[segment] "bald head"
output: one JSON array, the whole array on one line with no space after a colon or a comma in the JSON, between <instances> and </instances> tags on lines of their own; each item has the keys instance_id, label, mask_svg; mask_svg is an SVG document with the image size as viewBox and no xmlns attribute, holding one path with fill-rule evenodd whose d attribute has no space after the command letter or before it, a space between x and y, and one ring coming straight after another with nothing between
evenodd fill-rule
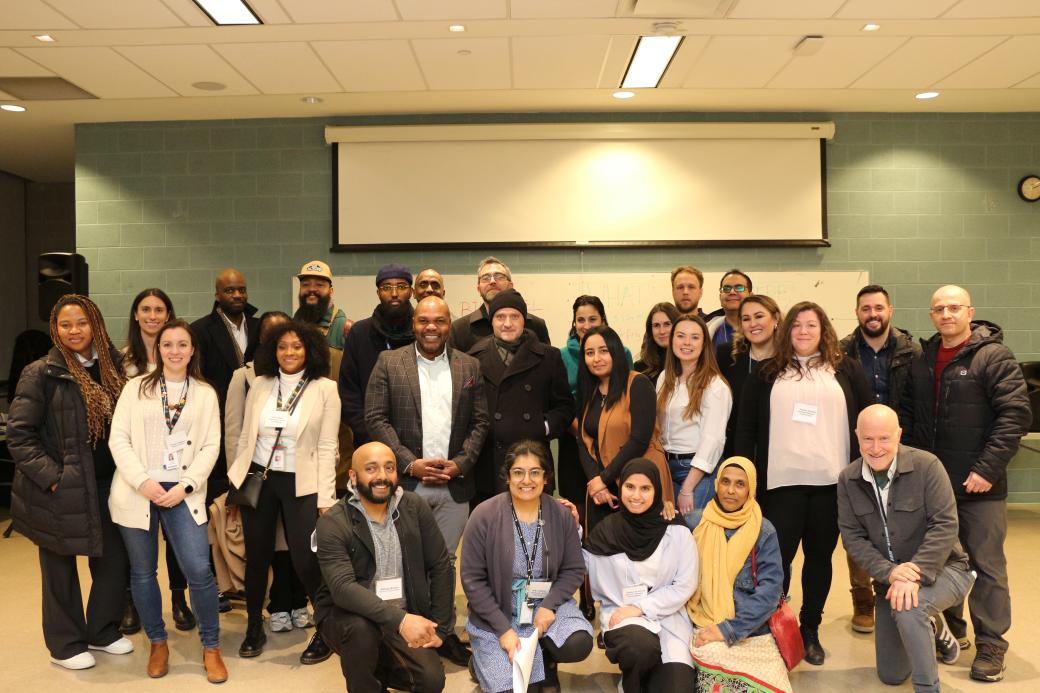
<instances>
[{"instance_id":1,"label":"bald head","mask_svg":"<svg viewBox=\"0 0 1040 693\"><path fill-rule=\"evenodd\" d=\"M896 412L886 405L876 404L863 409L858 416L856 432L862 457L871 469L878 472L887 470L896 456L901 435L901 430Z\"/></svg>"},{"instance_id":2,"label":"bald head","mask_svg":"<svg viewBox=\"0 0 1040 693\"><path fill-rule=\"evenodd\" d=\"M370 510L379 514L396 492L397 484L397 465L395 455L389 447L380 442L371 442L357 448L352 456L349 477L360 497L361 502Z\"/></svg>"},{"instance_id":3,"label":"bald head","mask_svg":"<svg viewBox=\"0 0 1040 693\"><path fill-rule=\"evenodd\" d=\"M215 283L215 298L223 313L236 322L239 323L248 301L246 281L245 276L235 268L227 268L218 273Z\"/></svg>"},{"instance_id":4,"label":"bald head","mask_svg":"<svg viewBox=\"0 0 1040 693\"><path fill-rule=\"evenodd\" d=\"M435 296L429 296L418 302L413 315L413 329L416 340L416 347L425 358L432 359L440 355L444 351L451 323L450 311L446 302L442 298Z\"/></svg>"},{"instance_id":5,"label":"bald head","mask_svg":"<svg viewBox=\"0 0 1040 693\"><path fill-rule=\"evenodd\" d=\"M969 293L963 288L955 285L948 285L940 288L932 296L930 307L930 318L942 338L943 346L950 348L961 344L970 337L972 328L971 323L975 313Z\"/></svg>"},{"instance_id":6,"label":"bald head","mask_svg":"<svg viewBox=\"0 0 1040 693\"><path fill-rule=\"evenodd\" d=\"M417 301L420 301L428 296L437 296L443 298L445 295L445 283L442 275L436 270L428 267L417 274L414 281L414 295Z\"/></svg>"},{"instance_id":7,"label":"bald head","mask_svg":"<svg viewBox=\"0 0 1040 693\"><path fill-rule=\"evenodd\" d=\"M368 460L384 460L388 459L396 462L396 458L392 450L385 444L377 441L373 441L365 444L355 449L351 459L351 468L356 470L359 466L363 467Z\"/></svg>"}]
</instances>

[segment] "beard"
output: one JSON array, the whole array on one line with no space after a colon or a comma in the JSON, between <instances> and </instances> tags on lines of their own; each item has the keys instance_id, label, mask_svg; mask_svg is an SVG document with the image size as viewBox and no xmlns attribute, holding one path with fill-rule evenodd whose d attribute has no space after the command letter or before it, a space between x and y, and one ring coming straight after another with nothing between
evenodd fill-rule
<instances>
[{"instance_id":1,"label":"beard","mask_svg":"<svg viewBox=\"0 0 1040 693\"><path fill-rule=\"evenodd\" d=\"M403 301L395 306L388 302L381 304L381 310L387 321L394 324L398 324L411 317L412 309L410 301Z\"/></svg>"},{"instance_id":2,"label":"beard","mask_svg":"<svg viewBox=\"0 0 1040 693\"><path fill-rule=\"evenodd\" d=\"M301 297L300 306L298 312L299 318L304 322L316 324L322 320L327 312L331 301L331 296L318 296L318 303L314 305L306 304L305 297Z\"/></svg>"},{"instance_id":3,"label":"beard","mask_svg":"<svg viewBox=\"0 0 1040 693\"><path fill-rule=\"evenodd\" d=\"M375 486L380 486L384 485L388 487L389 491L385 498L380 498L374 495L371 484L365 484L358 480L355 485L359 493L362 497L370 502L380 504L386 504L394 497L397 487L397 483L387 482L376 482Z\"/></svg>"},{"instance_id":4,"label":"beard","mask_svg":"<svg viewBox=\"0 0 1040 693\"><path fill-rule=\"evenodd\" d=\"M229 317L241 315L244 311L246 305L244 301L240 304L219 302L220 307L222 312Z\"/></svg>"},{"instance_id":5,"label":"beard","mask_svg":"<svg viewBox=\"0 0 1040 693\"><path fill-rule=\"evenodd\" d=\"M862 323L861 326L862 331L868 336L874 338L878 337L885 333L889 326L889 321L881 320L879 328L874 328L868 327L869 323Z\"/></svg>"}]
</instances>

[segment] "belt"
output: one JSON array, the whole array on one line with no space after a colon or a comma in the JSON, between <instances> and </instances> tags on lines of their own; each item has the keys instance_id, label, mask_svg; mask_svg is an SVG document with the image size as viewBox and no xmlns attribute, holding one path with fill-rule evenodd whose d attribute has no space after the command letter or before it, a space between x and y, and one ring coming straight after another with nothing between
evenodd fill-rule
<instances>
[{"instance_id":1,"label":"belt","mask_svg":"<svg viewBox=\"0 0 1040 693\"><path fill-rule=\"evenodd\" d=\"M688 459L694 457L696 453L692 452L675 453L665 451L666 458L671 461L675 461Z\"/></svg>"}]
</instances>

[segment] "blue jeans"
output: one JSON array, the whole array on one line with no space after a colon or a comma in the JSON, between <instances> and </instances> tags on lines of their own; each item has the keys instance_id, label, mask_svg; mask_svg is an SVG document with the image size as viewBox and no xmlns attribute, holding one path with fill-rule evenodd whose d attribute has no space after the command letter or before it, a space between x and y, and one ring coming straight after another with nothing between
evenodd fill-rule
<instances>
[{"instance_id":1,"label":"blue jeans","mask_svg":"<svg viewBox=\"0 0 1040 693\"><path fill-rule=\"evenodd\" d=\"M150 505L150 528L146 530L119 526L130 560L130 582L134 601L150 643L167 641L167 633L162 615L162 598L157 578L158 548L158 532L160 521L188 582L191 604L197 618L200 639L204 648L219 648L219 629L217 589L210 563L210 548L208 542L207 524L197 525L185 501L172 508ZM167 490L175 484L163 482L162 487Z\"/></svg>"},{"instance_id":2,"label":"blue jeans","mask_svg":"<svg viewBox=\"0 0 1040 693\"><path fill-rule=\"evenodd\" d=\"M692 528L691 520L693 513L703 509L715 494L714 486L717 473L717 467L711 474L704 476L693 490L693 512L684 516L684 520ZM693 456L676 459L669 455L667 460L672 479L677 506L681 487L692 467Z\"/></svg>"}]
</instances>

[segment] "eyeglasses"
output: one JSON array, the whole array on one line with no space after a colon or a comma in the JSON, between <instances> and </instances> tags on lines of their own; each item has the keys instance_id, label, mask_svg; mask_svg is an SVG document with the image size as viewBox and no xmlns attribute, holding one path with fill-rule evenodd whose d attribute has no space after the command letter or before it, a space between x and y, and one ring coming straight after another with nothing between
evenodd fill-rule
<instances>
[{"instance_id":1,"label":"eyeglasses","mask_svg":"<svg viewBox=\"0 0 1040 693\"><path fill-rule=\"evenodd\" d=\"M964 308L972 308L968 305L951 304L945 305L935 306L929 309L930 313L936 316L940 316L947 312L948 312L952 315L958 315Z\"/></svg>"},{"instance_id":2,"label":"eyeglasses","mask_svg":"<svg viewBox=\"0 0 1040 693\"><path fill-rule=\"evenodd\" d=\"M485 283L489 283L492 281L501 282L510 280L510 277L506 274L498 272L488 273L477 276L479 281Z\"/></svg>"},{"instance_id":3,"label":"eyeglasses","mask_svg":"<svg viewBox=\"0 0 1040 693\"><path fill-rule=\"evenodd\" d=\"M742 284L725 284L720 287L720 293L729 293L733 292L738 293L743 293L747 291L748 287Z\"/></svg>"},{"instance_id":4,"label":"eyeglasses","mask_svg":"<svg viewBox=\"0 0 1040 693\"><path fill-rule=\"evenodd\" d=\"M378 287L379 291L386 293L399 292L403 292L412 288L407 284L401 283L399 284L383 284Z\"/></svg>"},{"instance_id":5,"label":"eyeglasses","mask_svg":"<svg viewBox=\"0 0 1040 693\"><path fill-rule=\"evenodd\" d=\"M519 468L510 469L510 477L515 481L522 481L526 477L530 477L531 480L536 482L542 480L545 474L544 470L540 468L525 469Z\"/></svg>"}]
</instances>

